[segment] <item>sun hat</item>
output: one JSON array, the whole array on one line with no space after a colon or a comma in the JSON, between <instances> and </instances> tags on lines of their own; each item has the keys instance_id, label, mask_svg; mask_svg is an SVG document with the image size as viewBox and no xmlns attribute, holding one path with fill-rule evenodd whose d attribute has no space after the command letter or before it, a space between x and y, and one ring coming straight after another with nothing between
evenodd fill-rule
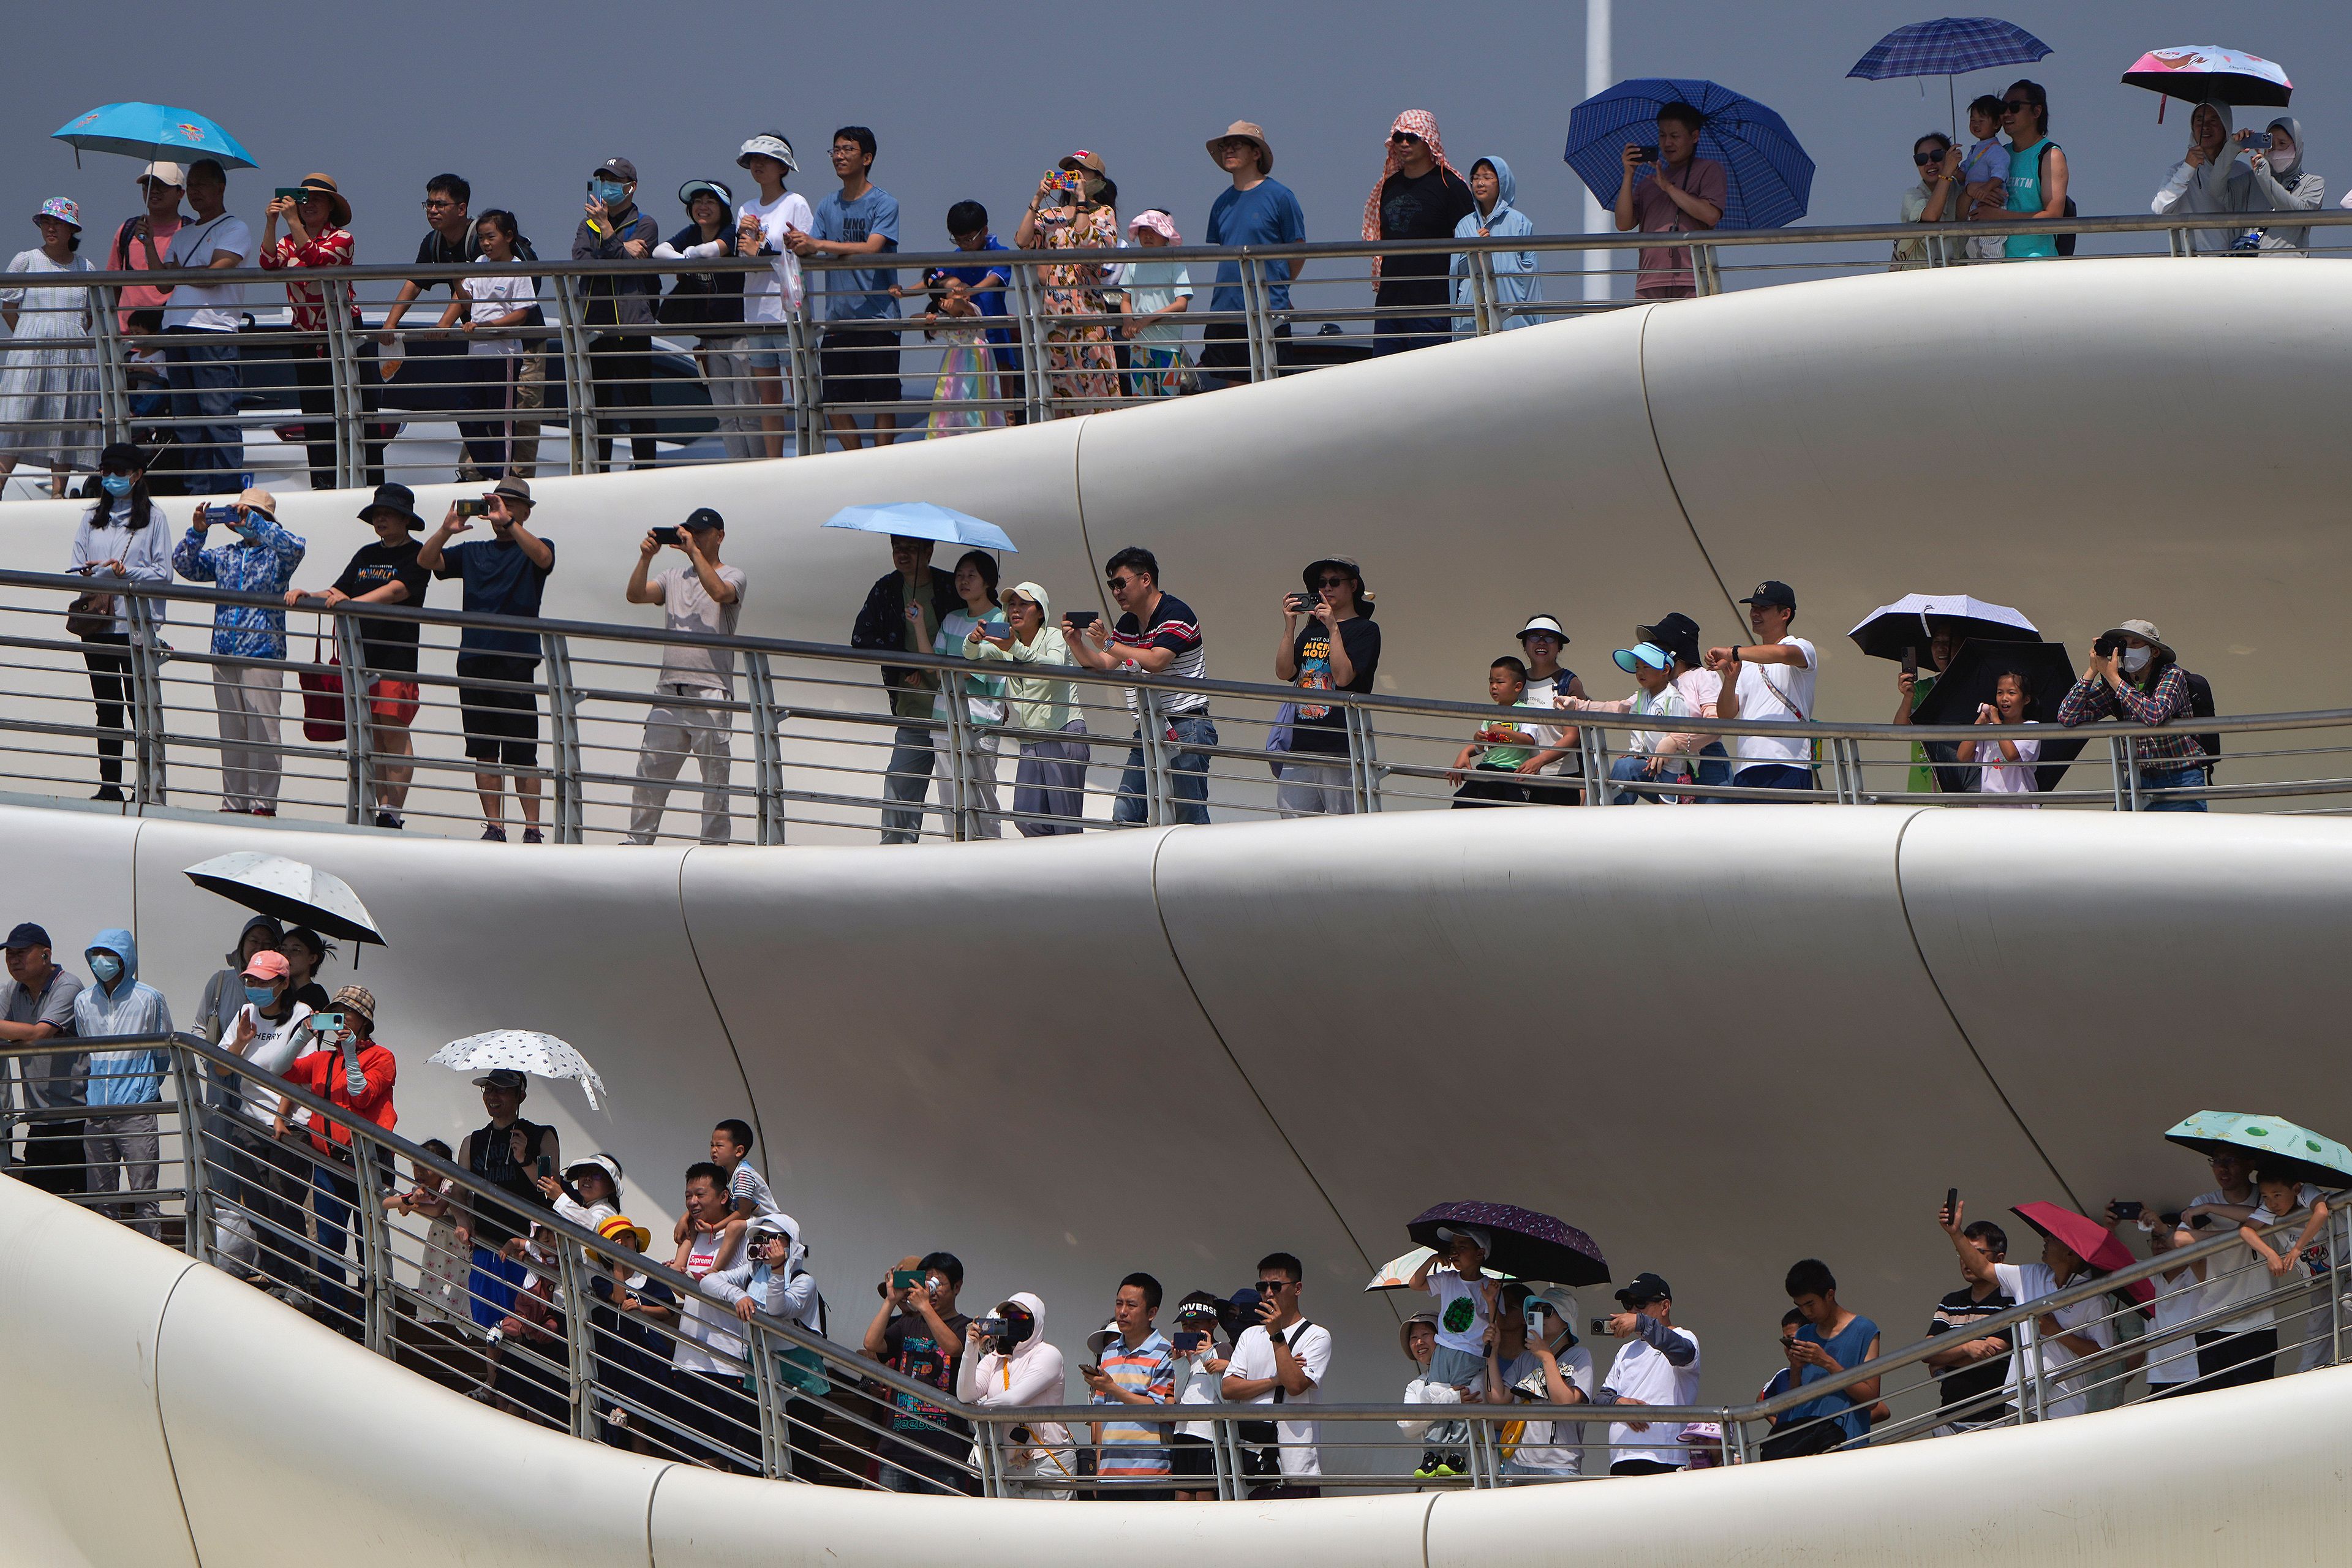
<instances>
[{"instance_id":1,"label":"sun hat","mask_svg":"<svg viewBox=\"0 0 2352 1568\"><path fill-rule=\"evenodd\" d=\"M1161 236L1171 245L1181 245L1182 239L1171 216L1162 209L1150 208L1139 213L1129 220L1128 227L1130 234L1139 229L1147 229Z\"/></svg>"},{"instance_id":2,"label":"sun hat","mask_svg":"<svg viewBox=\"0 0 2352 1568\"><path fill-rule=\"evenodd\" d=\"M274 519L277 505L274 495L269 491L257 488L251 488L242 490L237 499L237 504L253 510L257 510Z\"/></svg>"},{"instance_id":3,"label":"sun hat","mask_svg":"<svg viewBox=\"0 0 2352 1568\"><path fill-rule=\"evenodd\" d=\"M795 154L787 138L772 133L761 133L746 140L739 149L738 166L748 168L750 157L756 154L772 157L783 163L788 171L796 173L798 169Z\"/></svg>"},{"instance_id":4,"label":"sun hat","mask_svg":"<svg viewBox=\"0 0 2352 1568\"><path fill-rule=\"evenodd\" d=\"M709 194L718 200L722 208L731 208L733 204L730 189L721 183L704 179L693 179L686 182L678 188L677 196L682 207L690 210L695 200L703 194Z\"/></svg>"},{"instance_id":5,"label":"sun hat","mask_svg":"<svg viewBox=\"0 0 2352 1568\"><path fill-rule=\"evenodd\" d=\"M1439 1226L1433 1234L1442 1243L1467 1238L1479 1247L1482 1253L1492 1254L1492 1232L1482 1227L1465 1225Z\"/></svg>"},{"instance_id":6,"label":"sun hat","mask_svg":"<svg viewBox=\"0 0 2352 1568\"><path fill-rule=\"evenodd\" d=\"M1325 567L1338 567L1354 579L1360 595L1369 597L1360 563L1353 558L1341 555L1327 555L1310 562L1302 569L1302 582L1310 595L1318 594L1320 589L1319 576Z\"/></svg>"},{"instance_id":7,"label":"sun hat","mask_svg":"<svg viewBox=\"0 0 2352 1568\"><path fill-rule=\"evenodd\" d=\"M1636 673L1637 665L1645 665L1652 669L1663 671L1671 668L1672 657L1667 651L1652 643L1643 642L1631 648L1613 649L1612 658L1618 667L1628 674Z\"/></svg>"},{"instance_id":8,"label":"sun hat","mask_svg":"<svg viewBox=\"0 0 2352 1568\"><path fill-rule=\"evenodd\" d=\"M1235 121L1223 132L1208 140L1204 145L1213 160L1216 156L1219 144L1227 140L1238 138L1255 142L1259 150L1259 167L1262 175L1270 175L1274 160L1270 145L1261 127L1254 122Z\"/></svg>"},{"instance_id":9,"label":"sun hat","mask_svg":"<svg viewBox=\"0 0 2352 1568\"><path fill-rule=\"evenodd\" d=\"M78 229L81 227L77 202L66 197L52 197L43 202L36 216L37 218L46 216L63 222Z\"/></svg>"},{"instance_id":10,"label":"sun hat","mask_svg":"<svg viewBox=\"0 0 2352 1568\"><path fill-rule=\"evenodd\" d=\"M330 1010L355 1013L366 1019L372 1030L376 1021L376 1002L370 989L356 985L347 985L338 990L334 994L330 1005Z\"/></svg>"},{"instance_id":11,"label":"sun hat","mask_svg":"<svg viewBox=\"0 0 2352 1568\"><path fill-rule=\"evenodd\" d=\"M626 1237L636 1249L641 1252L647 1248L651 1238L649 1231L625 1215L616 1215L603 1221L596 1229L599 1237L606 1240L616 1240Z\"/></svg>"},{"instance_id":12,"label":"sun hat","mask_svg":"<svg viewBox=\"0 0 2352 1568\"><path fill-rule=\"evenodd\" d=\"M340 192L335 181L324 173L314 172L304 175L299 184L302 189L324 193L330 199L331 220L339 226L350 224L352 214L351 204Z\"/></svg>"},{"instance_id":13,"label":"sun hat","mask_svg":"<svg viewBox=\"0 0 2352 1568\"><path fill-rule=\"evenodd\" d=\"M1408 1359L1412 1359L1410 1342L1412 1330L1418 1325L1426 1325L1434 1330L1439 1326L1437 1316L1433 1311L1417 1312L1400 1324L1399 1334L1399 1346Z\"/></svg>"},{"instance_id":14,"label":"sun hat","mask_svg":"<svg viewBox=\"0 0 2352 1568\"><path fill-rule=\"evenodd\" d=\"M408 486L395 482L388 482L376 487L373 499L357 515L362 521L371 521L371 514L381 510L388 510L402 519L410 531L421 531L424 526L423 519L415 512L414 492Z\"/></svg>"},{"instance_id":15,"label":"sun hat","mask_svg":"<svg viewBox=\"0 0 2352 1568\"><path fill-rule=\"evenodd\" d=\"M2163 639L2157 626L2147 619L2134 618L2120 621L2105 631L2105 636L2130 636L2150 643L2166 659L2178 659L2175 652Z\"/></svg>"},{"instance_id":16,"label":"sun hat","mask_svg":"<svg viewBox=\"0 0 2352 1568\"><path fill-rule=\"evenodd\" d=\"M1538 614L1531 616L1517 635L1517 639L1523 641L1531 634L1541 632L1558 637L1564 645L1571 640L1558 617L1548 614Z\"/></svg>"},{"instance_id":17,"label":"sun hat","mask_svg":"<svg viewBox=\"0 0 2352 1568\"><path fill-rule=\"evenodd\" d=\"M289 963L282 954L275 951L265 950L255 954L241 972L242 975L271 981L286 978L290 973Z\"/></svg>"},{"instance_id":18,"label":"sun hat","mask_svg":"<svg viewBox=\"0 0 2352 1568\"><path fill-rule=\"evenodd\" d=\"M562 1173L568 1179L576 1171L592 1168L600 1170L608 1177L616 1202L622 1190L622 1168L618 1161L608 1154L599 1152L566 1163Z\"/></svg>"},{"instance_id":19,"label":"sun hat","mask_svg":"<svg viewBox=\"0 0 2352 1568\"><path fill-rule=\"evenodd\" d=\"M1087 1342L1089 1358L1094 1363L1099 1364L1102 1354L1108 1345L1120 1338L1121 1332L1115 1320L1106 1323L1102 1328L1087 1334Z\"/></svg>"},{"instance_id":20,"label":"sun hat","mask_svg":"<svg viewBox=\"0 0 2352 1568\"><path fill-rule=\"evenodd\" d=\"M511 500L517 500L528 505L533 504L529 484L526 480L509 476L500 479L488 494Z\"/></svg>"}]
</instances>

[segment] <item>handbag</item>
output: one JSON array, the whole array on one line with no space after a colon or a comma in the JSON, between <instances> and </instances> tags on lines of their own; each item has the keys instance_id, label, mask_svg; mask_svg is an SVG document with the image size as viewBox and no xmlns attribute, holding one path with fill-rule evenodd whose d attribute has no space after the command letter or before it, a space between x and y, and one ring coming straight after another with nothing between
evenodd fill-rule
<instances>
[{"instance_id":1,"label":"handbag","mask_svg":"<svg viewBox=\"0 0 2352 1568\"><path fill-rule=\"evenodd\" d=\"M112 633L115 622L115 595L91 590L77 595L68 606L64 626L68 636L86 640Z\"/></svg>"},{"instance_id":2,"label":"handbag","mask_svg":"<svg viewBox=\"0 0 2352 1568\"><path fill-rule=\"evenodd\" d=\"M302 692L305 738L313 742L334 743L342 742L345 731L342 677L330 670L298 671L298 683ZM313 664L320 663L321 640L314 634ZM325 662L339 667L339 658L331 658Z\"/></svg>"}]
</instances>

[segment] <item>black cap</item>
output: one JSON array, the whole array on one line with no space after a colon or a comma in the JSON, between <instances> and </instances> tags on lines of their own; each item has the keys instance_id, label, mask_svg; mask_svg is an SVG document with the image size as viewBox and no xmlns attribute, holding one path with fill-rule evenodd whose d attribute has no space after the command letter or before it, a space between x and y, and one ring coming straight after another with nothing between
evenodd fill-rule
<instances>
[{"instance_id":1,"label":"black cap","mask_svg":"<svg viewBox=\"0 0 2352 1568\"><path fill-rule=\"evenodd\" d=\"M680 526L689 531L698 531L725 529L724 518L716 510L707 507L700 507L694 510L684 521Z\"/></svg>"},{"instance_id":2,"label":"black cap","mask_svg":"<svg viewBox=\"0 0 2352 1568\"><path fill-rule=\"evenodd\" d=\"M5 947L10 950L53 946L50 937L44 928L35 922L26 921L15 926L6 939Z\"/></svg>"},{"instance_id":3,"label":"black cap","mask_svg":"<svg viewBox=\"0 0 2352 1568\"><path fill-rule=\"evenodd\" d=\"M379 510L389 510L401 518L410 531L421 531L425 524L415 510L413 490L407 486L397 483L386 483L376 487L373 500L358 514L362 521L372 521L371 514Z\"/></svg>"},{"instance_id":4,"label":"black cap","mask_svg":"<svg viewBox=\"0 0 2352 1568\"><path fill-rule=\"evenodd\" d=\"M1637 639L1650 643L1696 667L1700 661L1698 640L1699 626L1693 619L1678 612L1670 612L1653 624L1637 626L1635 629Z\"/></svg>"},{"instance_id":5,"label":"black cap","mask_svg":"<svg viewBox=\"0 0 2352 1568\"><path fill-rule=\"evenodd\" d=\"M1751 595L1738 601L1742 605L1758 605L1783 606L1792 611L1796 608L1796 600L1793 591L1787 584L1775 580L1766 580L1759 584Z\"/></svg>"},{"instance_id":6,"label":"black cap","mask_svg":"<svg viewBox=\"0 0 2352 1568\"><path fill-rule=\"evenodd\" d=\"M615 156L604 162L592 173L608 174L621 181L631 184L636 183L638 178L637 170L633 162L625 157Z\"/></svg>"},{"instance_id":7,"label":"black cap","mask_svg":"<svg viewBox=\"0 0 2352 1568\"><path fill-rule=\"evenodd\" d=\"M150 458L141 448L128 442L114 442L106 446L100 455L99 468L101 472L115 469L130 469L143 470L149 466Z\"/></svg>"},{"instance_id":8,"label":"black cap","mask_svg":"<svg viewBox=\"0 0 2352 1568\"><path fill-rule=\"evenodd\" d=\"M1667 1282L1654 1272L1642 1272L1624 1287L1614 1291L1615 1300L1630 1310L1658 1300L1672 1300L1673 1293Z\"/></svg>"}]
</instances>

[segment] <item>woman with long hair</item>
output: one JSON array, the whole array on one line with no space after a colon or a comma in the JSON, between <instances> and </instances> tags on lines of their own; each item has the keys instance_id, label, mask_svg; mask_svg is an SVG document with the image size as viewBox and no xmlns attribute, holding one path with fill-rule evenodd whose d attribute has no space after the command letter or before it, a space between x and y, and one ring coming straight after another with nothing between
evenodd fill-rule
<instances>
[{"instance_id":1,"label":"woman with long hair","mask_svg":"<svg viewBox=\"0 0 2352 1568\"><path fill-rule=\"evenodd\" d=\"M460 430L476 468L487 480L506 478L515 461L517 430L511 416L518 405L518 378L525 347L521 339L506 333L527 325L536 304L536 279L526 274L468 277L460 281L439 324L444 331L457 326L460 314L465 317L461 330L468 335L467 367L475 408L505 415L503 419L461 422ZM512 212L493 208L476 220L481 252L477 264L509 265L524 258L519 253L520 232Z\"/></svg>"},{"instance_id":2,"label":"woman with long hair","mask_svg":"<svg viewBox=\"0 0 2352 1568\"><path fill-rule=\"evenodd\" d=\"M95 799L121 803L122 709L131 699L130 650L133 628L121 596L109 589L131 583L168 583L172 577L170 532L148 492L146 455L127 443L114 443L99 455L100 495L78 527L70 568L93 584L79 602L91 629L79 632L100 731L97 746L101 784Z\"/></svg>"},{"instance_id":3,"label":"woman with long hair","mask_svg":"<svg viewBox=\"0 0 2352 1568\"><path fill-rule=\"evenodd\" d=\"M1108 317L1112 310L1107 289L1119 270L1116 265L1070 263L1044 265L1038 273L1047 316L1097 319L1053 325L1045 331L1046 363L1054 404L1052 416L1100 411L1115 405L1118 389L1118 362ZM1015 234L1017 248L1114 249L1119 246L1119 226L1113 201L1105 199L1108 183L1101 157L1083 149L1067 156L1044 175Z\"/></svg>"},{"instance_id":4,"label":"woman with long hair","mask_svg":"<svg viewBox=\"0 0 2352 1568\"><path fill-rule=\"evenodd\" d=\"M89 292L82 286L29 286L18 277L91 271L91 262L78 256L80 230L78 207L71 199L58 197L46 201L34 219L43 238L39 246L18 253L8 262L9 286L0 289L0 317L9 329L10 344L0 377L0 483L4 483L21 458L46 459L50 467L50 495L62 500L72 470L88 463L99 418L99 384Z\"/></svg>"}]
</instances>

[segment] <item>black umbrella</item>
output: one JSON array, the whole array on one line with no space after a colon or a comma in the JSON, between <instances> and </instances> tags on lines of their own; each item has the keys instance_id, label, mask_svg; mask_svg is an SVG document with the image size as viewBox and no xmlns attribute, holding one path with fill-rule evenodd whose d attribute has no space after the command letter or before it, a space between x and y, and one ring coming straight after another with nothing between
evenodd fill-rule
<instances>
[{"instance_id":1,"label":"black umbrella","mask_svg":"<svg viewBox=\"0 0 2352 1568\"><path fill-rule=\"evenodd\" d=\"M1513 1205L1476 1201L1463 1201L1437 1205L1408 1224L1410 1238L1422 1246L1443 1247L1436 1232L1442 1227L1473 1226L1490 1234L1494 1245L1485 1262L1495 1269L1523 1279L1548 1282L1573 1288L1609 1281L1609 1268L1598 1247L1587 1234L1556 1218Z\"/></svg>"},{"instance_id":2,"label":"black umbrella","mask_svg":"<svg viewBox=\"0 0 2352 1568\"><path fill-rule=\"evenodd\" d=\"M1907 649L1925 658L1937 629L1948 629L1956 642L1973 639L2035 640L2041 634L2017 609L1961 595L1914 595L1872 611L1848 635L1865 656L1900 661Z\"/></svg>"},{"instance_id":3,"label":"black umbrella","mask_svg":"<svg viewBox=\"0 0 2352 1568\"><path fill-rule=\"evenodd\" d=\"M1961 646L1913 716L1915 724L1972 724L1980 705L1990 704L1999 677L2007 674L2023 675L2031 689L2025 718L2054 728L2059 707L2076 677L2065 646L2049 642L2025 642L1971 638ZM2053 790L2088 742L2081 731L2061 731L2042 740L2035 786L2040 793Z\"/></svg>"}]
</instances>

